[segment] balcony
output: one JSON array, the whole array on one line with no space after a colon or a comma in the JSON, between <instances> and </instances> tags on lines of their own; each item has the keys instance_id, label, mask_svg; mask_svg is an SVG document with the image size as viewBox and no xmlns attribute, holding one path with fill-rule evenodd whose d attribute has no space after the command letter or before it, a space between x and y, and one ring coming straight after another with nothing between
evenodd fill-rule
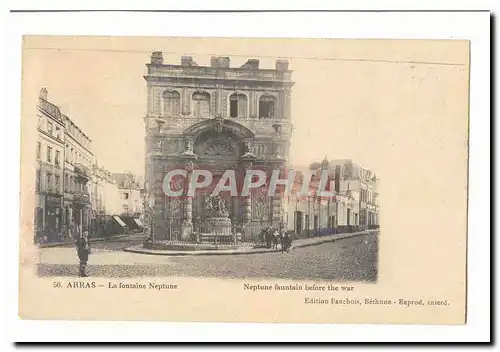
<instances>
[{"instance_id":1,"label":"balcony","mask_svg":"<svg viewBox=\"0 0 500 352\"><path fill-rule=\"evenodd\" d=\"M75 191L73 197L73 198L76 203L85 204L89 204L90 202L90 198L89 194L81 191Z\"/></svg>"},{"instance_id":2,"label":"balcony","mask_svg":"<svg viewBox=\"0 0 500 352\"><path fill-rule=\"evenodd\" d=\"M55 186L51 185L49 186L45 186L40 189L39 193L47 195L51 195L60 196L62 195L62 191L61 191L59 186Z\"/></svg>"},{"instance_id":3,"label":"balcony","mask_svg":"<svg viewBox=\"0 0 500 352\"><path fill-rule=\"evenodd\" d=\"M89 168L86 166L80 163L75 163L74 166L75 176L80 179L85 181L85 182L89 181L91 177L91 173Z\"/></svg>"}]
</instances>

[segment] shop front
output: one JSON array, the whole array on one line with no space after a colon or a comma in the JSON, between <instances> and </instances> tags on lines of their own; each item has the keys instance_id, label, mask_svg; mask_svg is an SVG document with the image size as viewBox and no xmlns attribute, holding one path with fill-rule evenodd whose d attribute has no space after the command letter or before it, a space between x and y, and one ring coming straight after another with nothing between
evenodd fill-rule
<instances>
[{"instance_id":1,"label":"shop front","mask_svg":"<svg viewBox=\"0 0 500 352\"><path fill-rule=\"evenodd\" d=\"M61 233L62 219L62 210L61 205L62 197L54 195L45 195L44 220L43 230L44 234L49 242L54 242L58 240Z\"/></svg>"}]
</instances>

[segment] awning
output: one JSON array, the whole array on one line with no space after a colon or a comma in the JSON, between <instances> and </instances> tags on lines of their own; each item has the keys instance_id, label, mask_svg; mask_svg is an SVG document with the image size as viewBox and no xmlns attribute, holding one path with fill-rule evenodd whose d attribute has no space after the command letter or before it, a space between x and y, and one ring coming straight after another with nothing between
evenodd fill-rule
<instances>
[{"instance_id":1,"label":"awning","mask_svg":"<svg viewBox=\"0 0 500 352\"><path fill-rule=\"evenodd\" d=\"M135 218L133 219L136 224L140 227L144 227L143 226L142 222L138 219Z\"/></svg>"},{"instance_id":2,"label":"awning","mask_svg":"<svg viewBox=\"0 0 500 352\"><path fill-rule=\"evenodd\" d=\"M126 227L126 225L123 221L119 216L113 216L113 217L122 227Z\"/></svg>"}]
</instances>

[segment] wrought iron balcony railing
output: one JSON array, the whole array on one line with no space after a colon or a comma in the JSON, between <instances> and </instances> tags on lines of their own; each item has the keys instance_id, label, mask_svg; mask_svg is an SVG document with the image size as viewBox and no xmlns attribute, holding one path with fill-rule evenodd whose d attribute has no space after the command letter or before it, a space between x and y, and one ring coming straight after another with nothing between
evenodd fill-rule
<instances>
[{"instance_id":1,"label":"wrought iron balcony railing","mask_svg":"<svg viewBox=\"0 0 500 352\"><path fill-rule=\"evenodd\" d=\"M89 194L81 191L75 191L74 194L74 199L75 201L86 202L84 203L90 202L90 198Z\"/></svg>"},{"instance_id":2,"label":"wrought iron balcony railing","mask_svg":"<svg viewBox=\"0 0 500 352\"><path fill-rule=\"evenodd\" d=\"M90 169L86 166L80 163L76 163L74 165L75 175L76 173L77 177L81 177L86 179L90 179L91 178L91 174Z\"/></svg>"}]
</instances>

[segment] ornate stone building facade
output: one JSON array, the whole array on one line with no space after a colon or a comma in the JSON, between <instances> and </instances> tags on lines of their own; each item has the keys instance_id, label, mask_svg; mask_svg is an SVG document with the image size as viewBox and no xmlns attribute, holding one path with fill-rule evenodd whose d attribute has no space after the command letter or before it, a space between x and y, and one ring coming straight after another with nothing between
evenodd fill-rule
<instances>
[{"instance_id":1,"label":"ornate stone building facade","mask_svg":"<svg viewBox=\"0 0 500 352\"><path fill-rule=\"evenodd\" d=\"M269 170L286 167L288 161L291 132L291 90L293 83L287 61L277 59L275 69L260 69L258 60L250 59L240 67L231 67L229 57L212 57L210 66L200 66L190 57L182 57L180 65L163 63L162 52L154 52L147 66L146 80L148 93L147 112L145 119L146 137L146 160L145 171L148 203L154 216L154 236L156 240L166 239L167 233L165 224L174 221L182 223L182 239L188 239L193 230L193 224L204 217L205 196L201 194L191 197L167 197L162 190L163 178L170 169L182 165L189 170L200 167L210 170L216 179L226 170L232 169L238 172L254 168ZM243 227L255 224L266 224L278 223L282 218L282 200L281 196L269 197L264 194L260 197L229 197L223 194L232 223Z\"/></svg>"}]
</instances>

